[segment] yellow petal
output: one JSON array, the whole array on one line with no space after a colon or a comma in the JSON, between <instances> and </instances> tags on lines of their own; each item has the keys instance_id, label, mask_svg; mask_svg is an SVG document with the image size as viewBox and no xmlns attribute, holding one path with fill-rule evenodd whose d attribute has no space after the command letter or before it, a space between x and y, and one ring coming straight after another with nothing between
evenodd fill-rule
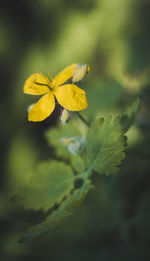
<instances>
[{"instance_id":1,"label":"yellow petal","mask_svg":"<svg viewBox=\"0 0 150 261\"><path fill-rule=\"evenodd\" d=\"M51 84L49 80L46 76L41 73L34 73L36 74L32 74L26 81L24 85L24 93L35 95L39 95L48 93L50 90L48 86L50 86L50 84Z\"/></svg>"},{"instance_id":2,"label":"yellow petal","mask_svg":"<svg viewBox=\"0 0 150 261\"><path fill-rule=\"evenodd\" d=\"M63 84L69 79L73 76L74 69L77 64L73 64L71 65L62 71L53 79L52 84L55 86L59 86Z\"/></svg>"},{"instance_id":3,"label":"yellow petal","mask_svg":"<svg viewBox=\"0 0 150 261\"><path fill-rule=\"evenodd\" d=\"M46 118L52 113L55 107L55 100L54 96L52 92L51 92L47 94L46 94L40 98L40 100L34 105L29 109L28 120L31 121L35 121L35 122L44 120Z\"/></svg>"},{"instance_id":4,"label":"yellow petal","mask_svg":"<svg viewBox=\"0 0 150 261\"><path fill-rule=\"evenodd\" d=\"M85 91L76 86L77 85L71 84L67 84L62 86L56 87L53 91L60 105L66 109L72 111L79 111L85 109L88 105L86 97L86 95Z\"/></svg>"}]
</instances>

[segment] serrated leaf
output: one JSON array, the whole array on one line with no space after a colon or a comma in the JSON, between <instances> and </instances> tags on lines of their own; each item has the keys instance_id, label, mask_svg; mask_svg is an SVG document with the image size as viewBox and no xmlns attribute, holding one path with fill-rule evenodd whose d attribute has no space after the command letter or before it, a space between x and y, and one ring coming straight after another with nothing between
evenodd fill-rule
<instances>
[{"instance_id":1,"label":"serrated leaf","mask_svg":"<svg viewBox=\"0 0 150 261\"><path fill-rule=\"evenodd\" d=\"M113 118L111 114L105 118L107 119L101 118L99 119L94 122L89 130L88 134L87 135L87 142L86 153L88 165L88 168L92 169L101 174L105 174L108 175L114 173L118 170L118 165L120 165L122 161L125 156L124 149L125 151L126 140L124 135L123 134L120 123L120 117L116 116L118 117Z\"/></svg>"},{"instance_id":2,"label":"serrated leaf","mask_svg":"<svg viewBox=\"0 0 150 261\"><path fill-rule=\"evenodd\" d=\"M74 177L72 169L64 163L63 162L55 161L50 161L48 162L44 162L39 165L31 172L30 177L24 187L19 194L15 197L17 202L22 205L26 208L28 209L32 208L36 210L40 209L47 210L51 208L54 204L56 204L60 203L63 198L68 195L73 188L74 182Z\"/></svg>"},{"instance_id":3,"label":"serrated leaf","mask_svg":"<svg viewBox=\"0 0 150 261\"><path fill-rule=\"evenodd\" d=\"M68 195L68 196L60 205L58 209L53 212L51 213L53 214L48 215L45 221L40 224L30 228L28 232L21 235L20 236L19 242L23 242L29 240L31 240L45 232L50 230L60 224L60 222L67 217L73 214L73 213L79 206L82 202L90 189L91 189L95 186L91 185L91 181L92 180L88 179L86 180L85 180L81 188L74 190L72 194Z\"/></svg>"},{"instance_id":4,"label":"serrated leaf","mask_svg":"<svg viewBox=\"0 0 150 261\"><path fill-rule=\"evenodd\" d=\"M141 101L139 97L136 97L133 101L128 107L125 112L122 116L120 120L121 125L122 127L123 133L127 132L128 130L134 122L137 115L140 109Z\"/></svg>"}]
</instances>

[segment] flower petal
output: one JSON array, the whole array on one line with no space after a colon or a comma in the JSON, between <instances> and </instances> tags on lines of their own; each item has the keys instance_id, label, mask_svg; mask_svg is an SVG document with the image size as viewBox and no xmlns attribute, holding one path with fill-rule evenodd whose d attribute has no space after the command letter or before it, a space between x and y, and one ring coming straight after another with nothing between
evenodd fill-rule
<instances>
[{"instance_id":1,"label":"flower petal","mask_svg":"<svg viewBox=\"0 0 150 261\"><path fill-rule=\"evenodd\" d=\"M75 85L73 84L67 84L62 86L56 87L53 91L53 92L61 106L68 110L73 111L79 111L85 109L88 105L86 97L86 95L85 91L81 89Z\"/></svg>"},{"instance_id":2,"label":"flower petal","mask_svg":"<svg viewBox=\"0 0 150 261\"><path fill-rule=\"evenodd\" d=\"M53 79L52 84L55 86L59 86L63 84L69 79L73 76L74 69L77 64L73 64L71 65L62 71Z\"/></svg>"},{"instance_id":3,"label":"flower petal","mask_svg":"<svg viewBox=\"0 0 150 261\"><path fill-rule=\"evenodd\" d=\"M29 109L28 120L31 121L35 121L35 122L44 120L46 118L52 113L55 107L55 100L54 96L52 92L46 94L40 98L38 102Z\"/></svg>"},{"instance_id":4,"label":"flower petal","mask_svg":"<svg viewBox=\"0 0 150 261\"><path fill-rule=\"evenodd\" d=\"M24 93L35 95L39 95L48 93L50 90L48 86L50 86L50 81L46 76L41 73L34 73L36 74L32 74L26 81L24 85Z\"/></svg>"}]
</instances>

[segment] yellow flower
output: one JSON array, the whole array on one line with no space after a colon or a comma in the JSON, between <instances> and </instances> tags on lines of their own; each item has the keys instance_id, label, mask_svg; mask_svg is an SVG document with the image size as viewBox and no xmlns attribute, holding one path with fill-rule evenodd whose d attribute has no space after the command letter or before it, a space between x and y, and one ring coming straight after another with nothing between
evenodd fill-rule
<instances>
[{"instance_id":1,"label":"yellow flower","mask_svg":"<svg viewBox=\"0 0 150 261\"><path fill-rule=\"evenodd\" d=\"M74 84L65 84L65 82L73 76L74 68L78 65L76 64L72 64L57 75L54 79L49 75L50 79L42 74L43 73L36 73L31 75L26 81L24 87L24 93L30 94L33 95L43 95L36 104L35 104L29 108L28 120L31 121L41 121L48 117L53 111L55 107L55 98L56 98L60 105L66 109L72 111L80 111L86 108L88 105L85 91L81 89Z\"/></svg>"}]
</instances>

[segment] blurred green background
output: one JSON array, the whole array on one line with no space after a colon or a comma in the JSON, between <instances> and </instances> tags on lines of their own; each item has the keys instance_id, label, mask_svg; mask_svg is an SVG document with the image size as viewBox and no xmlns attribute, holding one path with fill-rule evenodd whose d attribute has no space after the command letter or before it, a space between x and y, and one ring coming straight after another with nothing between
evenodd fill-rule
<instances>
[{"instance_id":1,"label":"blurred green background","mask_svg":"<svg viewBox=\"0 0 150 261\"><path fill-rule=\"evenodd\" d=\"M150 217L150 178L149 174L150 144L150 87L150 4L149 0L41 0L31 1L15 0L11 1L6 0L1 3L0 14L0 40L1 96L0 108L1 120L1 153L0 196L0 260L57 260L61 259L82 260L99 260L103 261L116 260L149 260L150 227L149 223ZM110 177L95 175L93 179L97 189L90 192L78 211L60 226L33 241L22 244L17 244L17 234L25 230L28 226L39 222L45 218L42 211L25 211L21 208L16 207L8 200L19 188L19 184L24 182L28 171L40 161L53 157L52 150L47 144L44 135L45 130L55 124L59 119L59 108L56 109L51 117L40 123L32 123L27 121L27 107L38 98L23 94L23 85L27 77L34 72L50 72L53 76L61 70L74 62L88 64L92 69L82 85L87 92L90 107L83 113L87 118L97 114L102 115L113 112L120 113L133 96L140 95L142 99L141 111L134 125L128 133L128 143L127 156L118 173Z\"/></svg>"}]
</instances>

